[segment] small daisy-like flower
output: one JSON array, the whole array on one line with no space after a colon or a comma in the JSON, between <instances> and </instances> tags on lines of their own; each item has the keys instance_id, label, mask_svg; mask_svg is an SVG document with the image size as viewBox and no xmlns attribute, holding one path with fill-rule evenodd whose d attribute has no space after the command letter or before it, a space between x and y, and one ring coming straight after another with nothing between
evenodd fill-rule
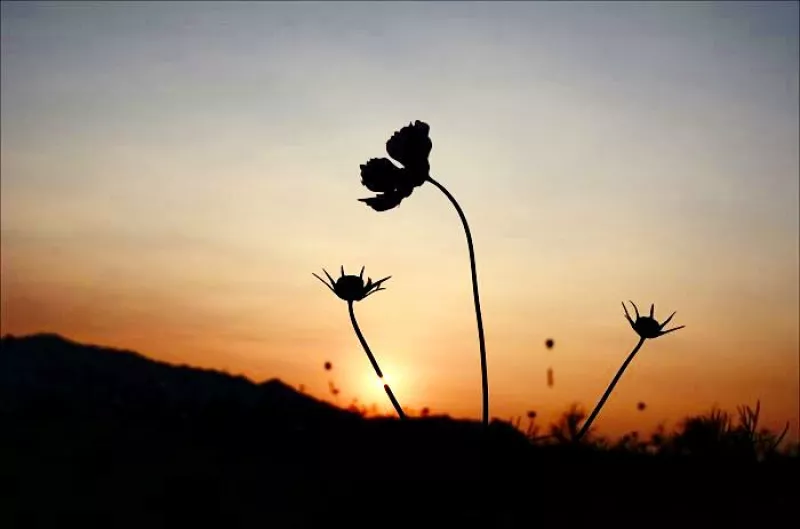
<instances>
[{"instance_id":1,"label":"small daisy-like flower","mask_svg":"<svg viewBox=\"0 0 800 529\"><path fill-rule=\"evenodd\" d=\"M649 316L640 316L637 306L631 301L630 302L634 309L636 317L635 321L631 318L626 306L622 303L626 318L636 333L643 339L653 339L663 335L680 329L685 327L684 325L664 331L664 327L669 323L676 313L675 311L660 325L654 316L654 304L651 304L650 312Z\"/></svg>"},{"instance_id":2,"label":"small daisy-like flower","mask_svg":"<svg viewBox=\"0 0 800 529\"><path fill-rule=\"evenodd\" d=\"M664 327L669 323L676 313L674 311L663 323L659 323L655 318L654 313L654 304L651 304L650 312L649 316L640 316L637 306L631 301L636 315L636 321L632 319L623 301L622 303L625 317L640 338L638 342L619 369L593 411L582 427L578 435L578 439L582 438L587 432L616 385L622 375L637 353L648 339L653 339L668 333L684 328L685 326L680 326L664 331ZM639 402L637 406L638 411L643 411L646 406L644 402Z\"/></svg>"},{"instance_id":3,"label":"small daisy-like flower","mask_svg":"<svg viewBox=\"0 0 800 529\"><path fill-rule=\"evenodd\" d=\"M323 271L330 282L326 281L316 274L312 273L315 277L321 281L335 294L341 299L350 302L359 301L378 291L383 290L382 284L392 276L388 276L375 282L368 278L366 284L363 278L364 266L358 276L352 275L346 275L342 265L340 279L334 280L331 276L323 267Z\"/></svg>"},{"instance_id":4,"label":"small daisy-like flower","mask_svg":"<svg viewBox=\"0 0 800 529\"><path fill-rule=\"evenodd\" d=\"M414 188L422 185L429 177L430 168L428 157L432 149L432 142L429 136L430 127L427 123L417 120L393 134L386 144L386 150L390 157L404 167L398 167L389 158L373 158L361 166L361 181L364 186L379 194L371 198L358 199L377 211L385 211L398 206L403 199L410 196Z\"/></svg>"},{"instance_id":5,"label":"small daisy-like flower","mask_svg":"<svg viewBox=\"0 0 800 529\"><path fill-rule=\"evenodd\" d=\"M358 324L354 310L354 302L359 301L380 290L385 290L381 285L391 277L389 276L374 282L369 277L364 283L364 266L358 276L346 274L342 265L340 278L335 281L324 268L322 269L329 281L326 281L316 274L312 274L329 288L338 297L347 302L348 310L353 328L362 346L378 377L383 381L384 376ZM384 389L398 414L401 419L405 420L406 416L388 384L384 383ZM331 391L334 395L338 395L338 388L334 389L331 382ZM325 367L328 371L333 365L329 362L325 362Z\"/></svg>"}]
</instances>

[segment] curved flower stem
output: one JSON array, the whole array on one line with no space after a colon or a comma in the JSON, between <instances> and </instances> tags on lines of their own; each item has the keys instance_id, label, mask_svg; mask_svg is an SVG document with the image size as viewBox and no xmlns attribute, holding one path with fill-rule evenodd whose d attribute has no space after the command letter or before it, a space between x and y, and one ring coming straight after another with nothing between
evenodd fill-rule
<instances>
[{"instance_id":1,"label":"curved flower stem","mask_svg":"<svg viewBox=\"0 0 800 529\"><path fill-rule=\"evenodd\" d=\"M355 332L378 377L383 381L383 374L362 333L356 319L352 300L348 302L348 306L350 318ZM396 411L401 419L405 419L406 416L388 384L384 383L383 387Z\"/></svg>"},{"instance_id":2,"label":"curved flower stem","mask_svg":"<svg viewBox=\"0 0 800 529\"><path fill-rule=\"evenodd\" d=\"M640 349L646 340L643 336L623 363L610 384L589 417L583 425L576 438L578 442L588 431L596 417L608 398L624 372L636 354Z\"/></svg>"},{"instance_id":3,"label":"curved flower stem","mask_svg":"<svg viewBox=\"0 0 800 529\"><path fill-rule=\"evenodd\" d=\"M465 214L456 200L450 192L442 185L430 176L426 179L439 189L450 201L456 210L462 222L466 237L469 253L471 268L472 285L474 302L477 323L480 352L482 383L482 421L484 426L488 426L489 422L489 389L485 340L478 288L477 273L474 248L471 234Z\"/></svg>"}]
</instances>

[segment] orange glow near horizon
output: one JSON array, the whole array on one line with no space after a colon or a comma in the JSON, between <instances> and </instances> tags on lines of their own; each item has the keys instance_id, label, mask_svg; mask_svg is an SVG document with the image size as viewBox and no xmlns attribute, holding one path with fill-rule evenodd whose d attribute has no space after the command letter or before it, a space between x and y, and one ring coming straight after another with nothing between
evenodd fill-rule
<instances>
[{"instance_id":1,"label":"orange glow near horizon","mask_svg":"<svg viewBox=\"0 0 800 529\"><path fill-rule=\"evenodd\" d=\"M645 312L654 301L659 321L677 310L673 323L687 328L645 343L595 423L600 433L647 432L717 405L727 410L761 400L764 425L778 431L790 420L790 438L800 439L800 182L797 5L610 3L601 10L584 3L292 3L174 4L43 5L11 2L2 4L2 134L0 138L0 333L18 335L49 331L82 342L134 350L154 359L228 371L259 381L275 377L330 402L329 380L342 390L336 401L345 408L353 399L389 414L393 410L351 327L346 306L311 275L344 267L376 278L392 275L385 289L355 306L361 328L400 403L409 409L480 418L480 367L466 243L457 214L440 191L426 183L394 210L377 214L356 199L372 195L359 182L359 165L384 153L388 136L413 119L427 120L432 130L431 174L451 191L465 210L474 238L487 346L492 418L511 419L536 409L540 423L550 423L574 401L590 411L638 339L623 317L620 302L632 299ZM552 367L556 384L548 388L546 373Z\"/></svg>"},{"instance_id":2,"label":"orange glow near horizon","mask_svg":"<svg viewBox=\"0 0 800 529\"><path fill-rule=\"evenodd\" d=\"M303 327L262 325L271 332L260 331L259 317L238 321L170 305L170 299L146 299L139 303L115 308L112 297L85 292L78 288L46 286L48 294L57 296L57 301L43 302L44 293L23 291L3 269L1 332L18 335L52 331L78 341L135 350L155 359L242 374L257 382L276 377L317 397L347 408L352 402L383 414L394 414L379 380L350 327L345 304L314 283L309 296L321 299L299 303L320 307L318 319ZM600 433L618 435L633 430L647 433L663 422L671 427L688 414L705 412L715 404L733 412L736 406L761 400L765 425L777 430L789 419L795 437L797 376L792 372L792 360L798 356L796 343L754 336L749 342L736 335L723 340L704 340L691 309L679 311L674 321L688 328L646 343L621 380L597 422ZM612 309L606 326L589 324L585 336L569 336L568 326L547 323L548 333L518 341L487 326L492 415L508 421L536 409L539 424L550 424L574 401L590 411L637 339L622 317L621 306L616 315ZM461 336L452 331L430 328L425 332L400 333L400 339L393 339L394 326L381 323L380 305L388 305L388 290L357 306L360 322L389 383L403 407L417 413L426 406L434 413L477 418L480 412L479 365L471 304L467 303L457 312L464 321L453 324ZM744 348L763 350L766 357L785 358L789 363L752 367ZM555 373L555 386L547 388L546 371L551 365ZM545 349L544 336L556 336L555 348ZM330 380L342 391L335 399L328 390ZM773 329L792 325L779 317L773 320ZM702 363L697 361L697 344L704 342ZM639 400L648 404L644 412L635 409ZM323 362L332 361L333 369L324 371ZM199 329L216 326L216 331L204 333ZM731 333L736 327L733 321L726 330ZM419 350L426 341L434 347ZM328 330L312 331L319 324ZM484 309L490 323L493 313ZM667 316L657 308L656 317Z\"/></svg>"}]
</instances>

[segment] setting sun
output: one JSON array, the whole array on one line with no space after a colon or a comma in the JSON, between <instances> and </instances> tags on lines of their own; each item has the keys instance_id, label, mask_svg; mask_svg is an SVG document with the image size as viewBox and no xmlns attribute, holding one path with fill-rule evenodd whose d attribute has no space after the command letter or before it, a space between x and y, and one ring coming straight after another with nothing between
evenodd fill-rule
<instances>
[{"instance_id":1,"label":"setting sun","mask_svg":"<svg viewBox=\"0 0 800 529\"><path fill-rule=\"evenodd\" d=\"M413 396L408 394L408 388L404 385L402 375L394 373L388 373L384 370L384 378L378 378L374 373L362 375L360 385L362 396L358 399L362 404L368 408L374 404L382 414L396 415L384 389L384 384L388 384L392 390L405 411L409 411L409 406L405 403L404 396L407 400Z\"/></svg>"}]
</instances>

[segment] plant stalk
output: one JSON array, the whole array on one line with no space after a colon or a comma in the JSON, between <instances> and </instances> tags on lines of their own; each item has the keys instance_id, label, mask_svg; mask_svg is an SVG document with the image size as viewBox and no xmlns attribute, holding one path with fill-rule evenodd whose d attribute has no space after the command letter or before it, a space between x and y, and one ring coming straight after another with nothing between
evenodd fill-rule
<instances>
[{"instance_id":1,"label":"plant stalk","mask_svg":"<svg viewBox=\"0 0 800 529\"><path fill-rule=\"evenodd\" d=\"M348 306L350 318L355 332L378 377L383 381L383 374L362 333L355 316L353 302L348 300ZM406 416L388 384L384 382L383 387L393 406L401 419L406 419Z\"/></svg>"},{"instance_id":2,"label":"plant stalk","mask_svg":"<svg viewBox=\"0 0 800 529\"><path fill-rule=\"evenodd\" d=\"M489 426L489 391L487 361L483 323L479 297L478 282L474 247L471 232L465 215L459 204L451 193L441 184L428 175L427 180L440 190L451 202L459 216L463 226L466 237L469 253L471 269L472 286L474 303L477 323L480 352L482 391L482 421L484 426Z\"/></svg>"},{"instance_id":3,"label":"plant stalk","mask_svg":"<svg viewBox=\"0 0 800 529\"><path fill-rule=\"evenodd\" d=\"M597 416L624 372L636 354L640 349L646 340L643 336L625 360L596 406L589 417L583 425L576 438L577 442L588 432L591 425Z\"/></svg>"}]
</instances>

